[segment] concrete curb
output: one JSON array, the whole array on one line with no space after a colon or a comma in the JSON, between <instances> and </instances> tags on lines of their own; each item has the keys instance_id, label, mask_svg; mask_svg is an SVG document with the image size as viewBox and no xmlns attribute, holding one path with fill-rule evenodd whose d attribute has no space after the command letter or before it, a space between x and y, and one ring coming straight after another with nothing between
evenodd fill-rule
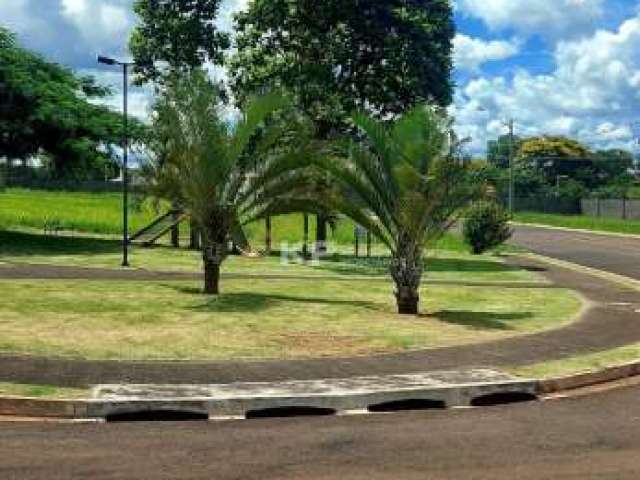
<instances>
[{"instance_id":1,"label":"concrete curb","mask_svg":"<svg viewBox=\"0 0 640 480\"><path fill-rule=\"evenodd\" d=\"M638 361L618 366L610 367L597 371L585 372L563 377L539 380L538 386L540 394L553 394L558 392L578 389L617 381L640 375L640 361Z\"/></svg>"},{"instance_id":2,"label":"concrete curb","mask_svg":"<svg viewBox=\"0 0 640 480\"><path fill-rule=\"evenodd\" d=\"M616 232L610 232L598 230L579 229L575 228L554 226L542 224L515 222L510 222L511 225L516 226L538 228L568 232L575 233L584 233L598 235L640 240L640 235L636 234L628 234Z\"/></svg>"},{"instance_id":3,"label":"concrete curb","mask_svg":"<svg viewBox=\"0 0 640 480\"><path fill-rule=\"evenodd\" d=\"M67 420L97 420L102 419L108 414L122 410L129 411L133 409L150 410L154 405L154 401L133 401L115 402L111 400L79 399L66 400L62 399L55 400L17 397L0 397L0 422L2 417L33 418ZM580 373L567 376L529 381L513 382L512 386L522 387L523 392L531 389L527 385L532 385L537 395L544 396L618 381L633 377L640 376L640 360L619 366L609 367L602 370ZM169 402L170 406L180 410L195 412L200 412L208 410L207 402L203 400L191 400L182 402ZM489 383L485 385L473 385L473 392L490 392L495 391L495 384ZM228 418L238 418L238 412L233 411L235 415ZM469 393L465 392L465 398L469 398ZM290 398L287 403L292 403ZM269 408L265 403L264 407Z\"/></svg>"}]
</instances>

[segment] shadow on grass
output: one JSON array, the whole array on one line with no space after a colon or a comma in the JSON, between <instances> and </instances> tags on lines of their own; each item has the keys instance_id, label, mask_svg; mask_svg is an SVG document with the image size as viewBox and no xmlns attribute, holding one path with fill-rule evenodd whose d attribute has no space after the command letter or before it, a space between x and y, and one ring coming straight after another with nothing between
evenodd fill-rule
<instances>
[{"instance_id":1,"label":"shadow on grass","mask_svg":"<svg viewBox=\"0 0 640 480\"><path fill-rule=\"evenodd\" d=\"M55 255L88 254L118 253L121 249L121 242L114 240L97 239L82 237L70 238L72 237L61 237L47 236L29 233L8 231L0 231L0 255L6 257L21 257Z\"/></svg>"},{"instance_id":2,"label":"shadow on grass","mask_svg":"<svg viewBox=\"0 0 640 480\"><path fill-rule=\"evenodd\" d=\"M425 261L424 274L433 273L458 272L463 273L497 273L514 272L521 269L517 266L509 265L499 262L481 258L476 259L468 258L430 258ZM317 269L344 275L360 275L385 276L389 274L390 257L357 258L344 255L333 255L322 260Z\"/></svg>"},{"instance_id":3,"label":"shadow on grass","mask_svg":"<svg viewBox=\"0 0 640 480\"><path fill-rule=\"evenodd\" d=\"M243 312L257 312L268 308L290 304L309 304L332 305L370 309L377 311L378 307L374 302L313 297L302 297L283 295L245 292L239 293L222 293L217 297L206 297L200 288L179 286L166 284L162 286L184 294L195 295L201 295L204 301L203 303L189 308L191 310L201 312L222 312L226 313Z\"/></svg>"},{"instance_id":4,"label":"shadow on grass","mask_svg":"<svg viewBox=\"0 0 640 480\"><path fill-rule=\"evenodd\" d=\"M444 310L434 313L432 316L444 322L459 325L471 327L480 330L513 330L514 327L511 322L533 318L533 313L529 312L516 312L504 313L486 312L458 311Z\"/></svg>"}]
</instances>

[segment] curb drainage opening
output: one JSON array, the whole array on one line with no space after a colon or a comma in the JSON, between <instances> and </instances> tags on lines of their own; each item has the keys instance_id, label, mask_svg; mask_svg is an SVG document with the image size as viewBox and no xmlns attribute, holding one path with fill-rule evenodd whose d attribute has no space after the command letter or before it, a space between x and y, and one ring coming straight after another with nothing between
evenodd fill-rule
<instances>
[{"instance_id":1,"label":"curb drainage opening","mask_svg":"<svg viewBox=\"0 0 640 480\"><path fill-rule=\"evenodd\" d=\"M331 408L313 407L275 407L273 408L258 409L249 411L245 414L246 419L283 418L298 417L327 416L336 415L336 410Z\"/></svg>"},{"instance_id":2,"label":"curb drainage opening","mask_svg":"<svg viewBox=\"0 0 640 480\"><path fill-rule=\"evenodd\" d=\"M446 403L440 400L418 399L404 399L406 400L391 401L368 406L367 411L374 413L384 413L406 411L437 410L446 409Z\"/></svg>"},{"instance_id":3,"label":"curb drainage opening","mask_svg":"<svg viewBox=\"0 0 640 480\"><path fill-rule=\"evenodd\" d=\"M481 396L474 398L471 402L471 406L476 407L486 407L503 405L536 401L539 398L534 394L523 392L502 392L500 393L495 393Z\"/></svg>"},{"instance_id":4,"label":"curb drainage opening","mask_svg":"<svg viewBox=\"0 0 640 480\"><path fill-rule=\"evenodd\" d=\"M110 414L105 417L106 422L110 423L129 422L175 422L198 421L208 421L209 417L207 413L173 410L149 410L147 411L140 411Z\"/></svg>"}]
</instances>

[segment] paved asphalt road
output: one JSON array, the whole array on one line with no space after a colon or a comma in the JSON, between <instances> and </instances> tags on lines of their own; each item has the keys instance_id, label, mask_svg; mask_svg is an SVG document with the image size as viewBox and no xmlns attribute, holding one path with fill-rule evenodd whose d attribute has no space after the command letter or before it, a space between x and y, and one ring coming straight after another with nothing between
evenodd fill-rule
<instances>
[{"instance_id":1,"label":"paved asphalt road","mask_svg":"<svg viewBox=\"0 0 640 480\"><path fill-rule=\"evenodd\" d=\"M592 479L638 480L640 474L640 387L630 387L579 398L465 410L432 411L366 416L250 420L225 423L146 423L79 425L0 424L0 478L7 480L92 478L171 479L303 480L354 479L430 480L443 479L497 480Z\"/></svg>"},{"instance_id":2,"label":"paved asphalt road","mask_svg":"<svg viewBox=\"0 0 640 480\"><path fill-rule=\"evenodd\" d=\"M517 226L512 243L526 248L536 253L576 263L581 265L611 272L637 279L640 279L640 239L626 238L586 233L580 233L532 227Z\"/></svg>"}]
</instances>

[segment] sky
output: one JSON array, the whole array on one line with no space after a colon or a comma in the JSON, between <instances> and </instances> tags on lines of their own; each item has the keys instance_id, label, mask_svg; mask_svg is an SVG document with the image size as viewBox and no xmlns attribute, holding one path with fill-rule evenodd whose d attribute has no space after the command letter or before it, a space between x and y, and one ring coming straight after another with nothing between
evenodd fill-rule
<instances>
[{"instance_id":1,"label":"sky","mask_svg":"<svg viewBox=\"0 0 640 480\"><path fill-rule=\"evenodd\" d=\"M458 34L454 40L456 99L450 110L460 137L471 137L467 148L475 155L484 155L486 141L506 132L504 123L513 118L517 134L524 136L545 134L575 137L595 148L616 148L639 149L634 138L640 135L640 0L453 0ZM127 58L127 38L136 21L131 8L132 0L0 0L0 24L16 32L22 45L39 52L49 59L66 65L83 74L93 74L102 82L113 86L115 94L107 101L117 109L122 102L120 74L112 69L96 66L95 58L98 53ZM150 88L131 90L130 107L134 114L144 119L147 115L151 98ZM233 12L246 7L248 0L225 0L218 24L231 31Z\"/></svg>"}]
</instances>

